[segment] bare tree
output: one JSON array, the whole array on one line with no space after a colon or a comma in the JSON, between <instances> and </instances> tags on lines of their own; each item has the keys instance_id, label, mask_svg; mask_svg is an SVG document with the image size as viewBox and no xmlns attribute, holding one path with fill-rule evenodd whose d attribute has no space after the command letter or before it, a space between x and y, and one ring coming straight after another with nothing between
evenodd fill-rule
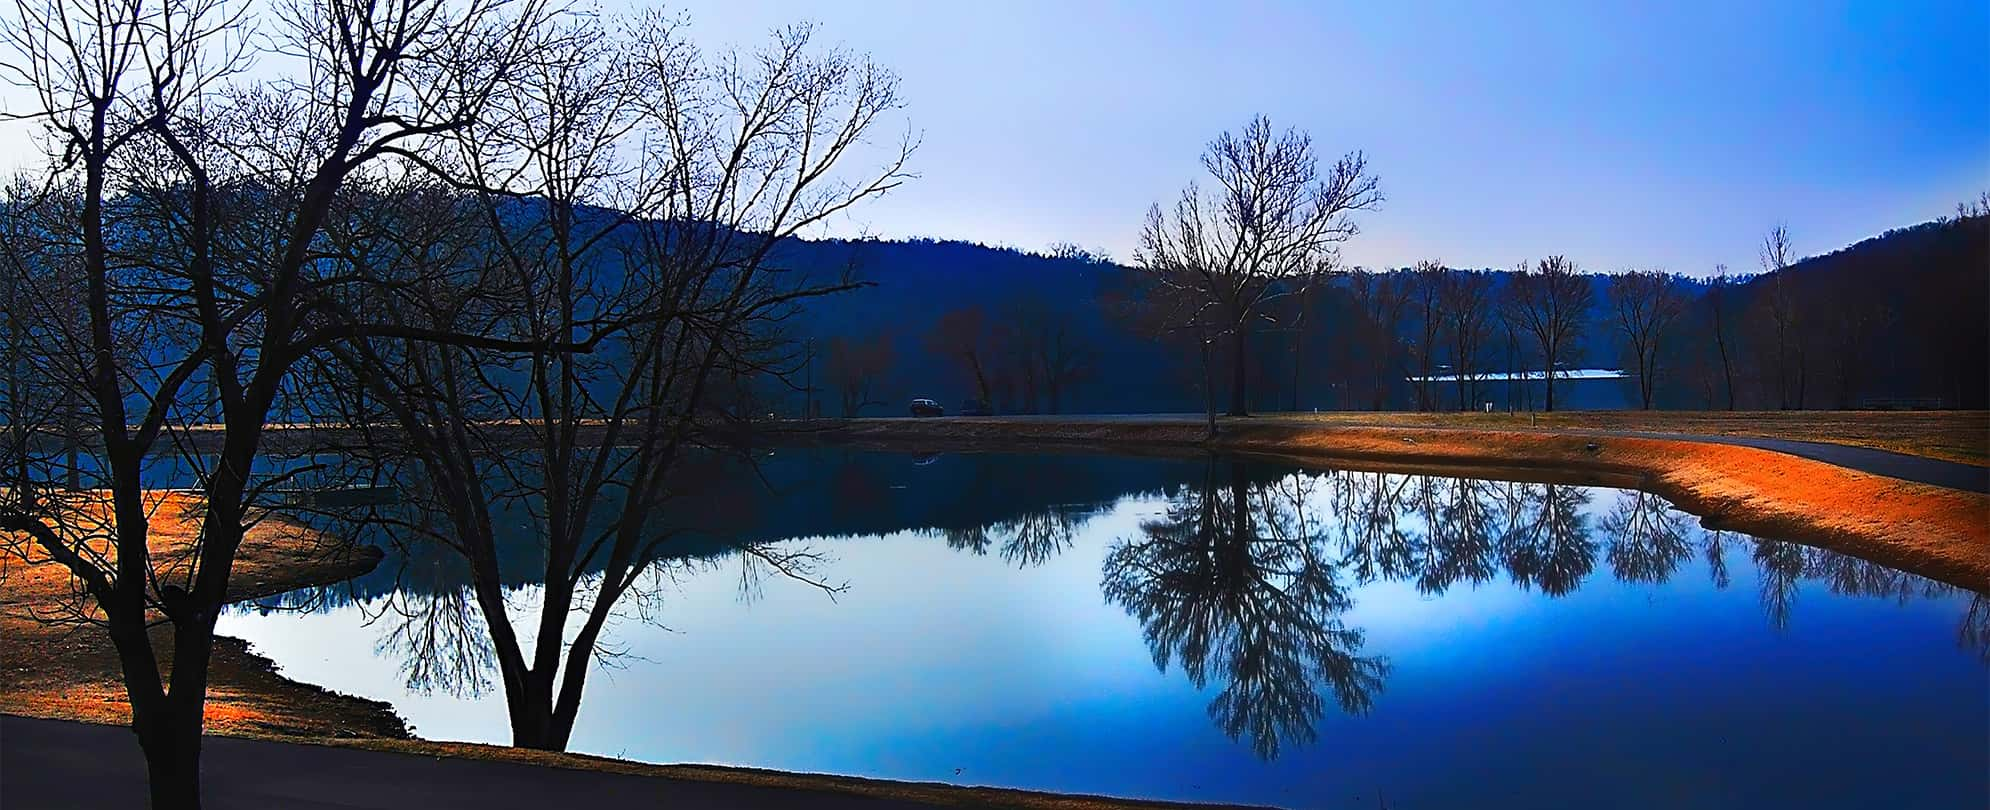
<instances>
[{"instance_id":1,"label":"bare tree","mask_svg":"<svg viewBox=\"0 0 1990 810\"><path fill-rule=\"evenodd\" d=\"M201 735L213 631L244 534L262 516L261 497L285 475L257 476L264 424L276 413L292 416L293 369L330 344L386 329L369 323L333 322L316 306L326 292L355 281L319 265L315 251L326 217L350 182L420 153L481 115L496 80L520 62L522 36L545 12L539 4L475 0L449 9L427 0L346 0L276 5L271 26L252 36L246 10L214 0L17 0L0 33L9 54L0 67L29 97L12 116L37 125L62 230L48 260L81 283L48 354L77 360L49 365L72 372L58 383L87 404L93 436L90 491L42 492L16 486L0 502L0 529L24 533L33 541L19 553L64 564L90 602L75 617L106 629L118 655L136 734L147 759L153 807L198 807ZM144 492L146 468L166 454L179 454L200 497L192 547L156 555L150 531L158 500ZM195 453L187 424L218 421L214 454ZM261 42L283 58L259 73ZM155 651L150 630L170 629L168 649Z\"/></svg>"},{"instance_id":2,"label":"bare tree","mask_svg":"<svg viewBox=\"0 0 1990 810\"><path fill-rule=\"evenodd\" d=\"M1269 120L1261 115L1247 124L1240 134L1224 133L1203 154L1203 164L1218 188L1206 193L1192 182L1172 209L1152 206L1142 231L1135 264L1147 281L1174 299L1175 327L1203 335L1205 343L1228 337L1232 350L1231 416L1247 416L1248 336L1271 316L1266 304L1304 289L1338 262L1338 246L1358 233L1352 214L1377 207L1383 197L1360 152L1347 153L1322 177L1309 135L1293 130L1275 133Z\"/></svg>"},{"instance_id":3,"label":"bare tree","mask_svg":"<svg viewBox=\"0 0 1990 810\"><path fill-rule=\"evenodd\" d=\"M1348 273L1348 286L1363 320L1357 330L1361 345L1357 348L1365 358L1370 378L1370 409L1379 411L1386 407L1390 387L1397 382L1398 334L1405 308L1410 299L1408 286L1400 275L1395 273L1376 273L1357 267Z\"/></svg>"},{"instance_id":4,"label":"bare tree","mask_svg":"<svg viewBox=\"0 0 1990 810\"><path fill-rule=\"evenodd\" d=\"M1491 340L1495 326L1492 274L1486 272L1466 270L1451 270L1443 277L1439 294L1439 307L1451 345L1456 387L1461 409L1470 409L1478 397L1479 361L1487 343Z\"/></svg>"},{"instance_id":5,"label":"bare tree","mask_svg":"<svg viewBox=\"0 0 1990 810\"><path fill-rule=\"evenodd\" d=\"M1584 322L1591 294L1588 278L1579 273L1575 262L1558 255L1539 260L1530 271L1523 268L1512 277L1503 310L1520 331L1531 337L1540 351L1544 370L1545 410L1554 411L1555 378L1564 358L1574 349Z\"/></svg>"},{"instance_id":6,"label":"bare tree","mask_svg":"<svg viewBox=\"0 0 1990 810\"><path fill-rule=\"evenodd\" d=\"M1011 356L1021 369L1025 385L1026 411L1037 412L1040 392L1044 411L1053 414L1061 412L1066 392L1090 379L1096 373L1095 354L1074 313L1039 297L1024 294L1011 302L1004 330Z\"/></svg>"},{"instance_id":7,"label":"bare tree","mask_svg":"<svg viewBox=\"0 0 1990 810\"><path fill-rule=\"evenodd\" d=\"M881 379L892 368L894 356L891 343L883 334L860 340L840 336L829 339L824 366L824 382L838 394L843 418L853 418L861 415L866 408L885 405L877 389Z\"/></svg>"},{"instance_id":8,"label":"bare tree","mask_svg":"<svg viewBox=\"0 0 1990 810\"><path fill-rule=\"evenodd\" d=\"M1792 352L1794 351L1798 391L1793 407L1803 408L1802 385L1804 360L1798 332L1800 325L1793 287L1786 271L1793 262L1793 251L1786 225L1778 224L1764 238L1759 257L1769 285L1768 306L1773 325L1775 346L1774 380L1779 407L1786 410L1792 407L1790 376Z\"/></svg>"},{"instance_id":9,"label":"bare tree","mask_svg":"<svg viewBox=\"0 0 1990 810\"><path fill-rule=\"evenodd\" d=\"M926 336L926 345L929 351L941 357L957 360L965 366L974 384L977 398L986 407L994 407L985 363L988 357L991 332L983 311L978 307L964 307L943 313Z\"/></svg>"},{"instance_id":10,"label":"bare tree","mask_svg":"<svg viewBox=\"0 0 1990 810\"><path fill-rule=\"evenodd\" d=\"M552 333L593 345L591 354L559 344L524 353L389 340L368 340L340 358L367 381L393 431L372 431L373 416L354 414L381 469L418 481L414 517L378 516L464 557L491 642L516 746L558 750L568 745L590 669L613 649L601 637L626 597L642 603L639 583L687 529L664 505L699 492L695 461L745 447L755 425L727 403L727 391L801 370L781 326L808 300L861 287L847 275L816 278L784 267L778 247L826 219L898 186L913 145L906 139L875 164L860 165L861 145L900 104L895 76L861 57L814 47L811 27L784 28L761 51L704 57L683 40L677 21L653 15L627 20L576 20L546 35L532 68L513 73L496 102L501 114L454 140L467 176L465 201L483 225L463 284L388 290L380 307L428 329L475 323L498 332ZM752 545L743 551L776 571L831 589L812 575L814 554ZM521 580L543 587L536 613L517 621L507 609L506 584ZM524 531L542 552L524 566L503 562L501 530Z\"/></svg>"},{"instance_id":11,"label":"bare tree","mask_svg":"<svg viewBox=\"0 0 1990 810\"><path fill-rule=\"evenodd\" d=\"M1448 272L1441 261L1427 260L1418 263L1408 274L1411 301L1415 308L1419 332L1415 349L1419 371L1416 388L1419 410L1428 411L1437 409L1432 391L1434 386L1435 363L1443 325L1440 302L1443 279Z\"/></svg>"},{"instance_id":12,"label":"bare tree","mask_svg":"<svg viewBox=\"0 0 1990 810\"><path fill-rule=\"evenodd\" d=\"M1641 405L1646 411L1651 408L1660 370L1659 363L1661 344L1668 336L1669 331L1685 307L1685 300L1674 278L1659 271L1631 271L1613 278L1609 293L1613 324L1624 342L1623 347L1637 374Z\"/></svg>"},{"instance_id":13,"label":"bare tree","mask_svg":"<svg viewBox=\"0 0 1990 810\"><path fill-rule=\"evenodd\" d=\"M1724 383L1727 409L1732 412L1735 408L1735 387L1733 366L1729 346L1727 319L1727 298L1734 285L1726 264L1717 264L1704 297L1709 309L1713 340L1719 357Z\"/></svg>"}]
</instances>

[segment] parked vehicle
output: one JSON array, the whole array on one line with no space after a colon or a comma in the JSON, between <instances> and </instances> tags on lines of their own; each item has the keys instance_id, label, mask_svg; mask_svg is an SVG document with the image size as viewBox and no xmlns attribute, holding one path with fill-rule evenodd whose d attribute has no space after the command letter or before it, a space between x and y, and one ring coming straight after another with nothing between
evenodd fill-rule
<instances>
[{"instance_id":1,"label":"parked vehicle","mask_svg":"<svg viewBox=\"0 0 1990 810\"><path fill-rule=\"evenodd\" d=\"M935 417L944 416L944 408L935 400L924 398L911 400L909 410L912 417Z\"/></svg>"},{"instance_id":2,"label":"parked vehicle","mask_svg":"<svg viewBox=\"0 0 1990 810\"><path fill-rule=\"evenodd\" d=\"M986 403L978 399L968 399L963 402L958 413L962 416L993 416L992 411Z\"/></svg>"}]
</instances>

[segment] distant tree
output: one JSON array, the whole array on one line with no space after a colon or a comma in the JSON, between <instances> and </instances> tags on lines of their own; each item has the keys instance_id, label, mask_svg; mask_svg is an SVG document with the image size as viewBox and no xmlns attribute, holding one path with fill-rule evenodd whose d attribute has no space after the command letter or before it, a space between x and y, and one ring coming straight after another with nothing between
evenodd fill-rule
<instances>
[{"instance_id":1,"label":"distant tree","mask_svg":"<svg viewBox=\"0 0 1990 810\"><path fill-rule=\"evenodd\" d=\"M948 311L940 316L926 336L927 349L934 354L961 363L970 375L975 387L977 398L986 405L993 407L992 393L985 364L992 341L992 333L983 310L974 305Z\"/></svg>"},{"instance_id":2,"label":"distant tree","mask_svg":"<svg viewBox=\"0 0 1990 810\"><path fill-rule=\"evenodd\" d=\"M1959 202L1956 207L1957 212L1955 220L1961 220L1990 215L1990 190L1980 192L1976 199Z\"/></svg>"},{"instance_id":3,"label":"distant tree","mask_svg":"<svg viewBox=\"0 0 1990 810\"><path fill-rule=\"evenodd\" d=\"M1386 407L1389 390L1399 382L1395 362L1398 356L1398 338L1401 320L1410 298L1408 285L1400 275L1393 273L1377 273L1358 267L1348 273L1348 287L1363 319L1358 332L1360 345L1358 351L1364 356L1368 371L1370 394L1370 409L1379 411Z\"/></svg>"},{"instance_id":4,"label":"distant tree","mask_svg":"<svg viewBox=\"0 0 1990 810\"><path fill-rule=\"evenodd\" d=\"M1025 293L1011 299L1005 307L1002 325L994 333L1013 377L1021 380L1023 409L1028 412L1059 413L1073 388L1092 379L1097 370L1095 352L1075 313L1037 295Z\"/></svg>"},{"instance_id":5,"label":"distant tree","mask_svg":"<svg viewBox=\"0 0 1990 810\"><path fill-rule=\"evenodd\" d=\"M1520 372L1526 365L1525 338L1510 309L1503 305L1498 308L1498 331L1506 357L1507 406L1510 410L1520 407L1532 408L1531 389L1525 385Z\"/></svg>"},{"instance_id":6,"label":"distant tree","mask_svg":"<svg viewBox=\"0 0 1990 810\"><path fill-rule=\"evenodd\" d=\"M1636 372L1642 409L1650 410L1660 371L1659 364L1661 345L1685 307L1685 298L1674 277L1658 271L1630 271L1614 278L1609 289L1612 323L1623 342L1622 347Z\"/></svg>"},{"instance_id":7,"label":"distant tree","mask_svg":"<svg viewBox=\"0 0 1990 810\"><path fill-rule=\"evenodd\" d=\"M1704 297L1709 313L1711 325L1711 336L1717 349L1724 385L1726 408L1730 411L1735 410L1735 380L1726 311L1729 305L1728 301L1733 284L1727 265L1717 264Z\"/></svg>"},{"instance_id":8,"label":"distant tree","mask_svg":"<svg viewBox=\"0 0 1990 810\"><path fill-rule=\"evenodd\" d=\"M1802 351L1796 283L1788 271L1795 259L1786 225L1778 224L1764 238L1759 258L1769 286L1767 304L1774 332L1774 359L1773 380L1780 409L1802 408L1804 404L1805 363ZM1792 354L1794 354L1795 398L1791 397Z\"/></svg>"},{"instance_id":9,"label":"distant tree","mask_svg":"<svg viewBox=\"0 0 1990 810\"><path fill-rule=\"evenodd\" d=\"M1470 409L1478 397L1479 363L1486 344L1491 340L1496 324L1494 309L1492 274L1480 271L1453 270L1444 274L1439 293L1439 307L1451 345L1456 387L1461 409Z\"/></svg>"},{"instance_id":10,"label":"distant tree","mask_svg":"<svg viewBox=\"0 0 1990 810\"><path fill-rule=\"evenodd\" d=\"M1346 153L1322 178L1309 135L1293 130L1276 133L1267 117L1254 118L1239 134L1223 133L1203 154L1203 165L1218 187L1208 194L1191 182L1172 209L1150 208L1136 255L1136 269L1171 299L1174 327L1202 334L1206 343L1224 337L1232 344L1231 415L1247 415L1247 337L1269 317L1268 303L1304 289L1338 261L1337 247L1359 232L1351 214L1376 207L1382 197L1361 153Z\"/></svg>"},{"instance_id":11,"label":"distant tree","mask_svg":"<svg viewBox=\"0 0 1990 810\"><path fill-rule=\"evenodd\" d=\"M1078 324L1075 315L1059 310L1045 313L1042 318L1031 325L1036 334L1032 342L1035 352L1035 360L1044 383L1048 413L1055 414L1062 412L1067 396L1077 386L1093 379L1097 373L1096 354Z\"/></svg>"},{"instance_id":12,"label":"distant tree","mask_svg":"<svg viewBox=\"0 0 1990 810\"><path fill-rule=\"evenodd\" d=\"M1407 275L1411 300L1418 329L1415 351L1419 372L1416 388L1418 409L1424 411L1436 410L1434 390L1435 361L1443 328L1441 301L1442 289L1447 271L1440 261L1428 260L1419 262Z\"/></svg>"},{"instance_id":13,"label":"distant tree","mask_svg":"<svg viewBox=\"0 0 1990 810\"><path fill-rule=\"evenodd\" d=\"M1816 317L1810 318L1819 348L1824 350L1835 385L1834 407L1854 408L1858 393L1868 381L1871 359L1878 350L1876 344L1894 317L1889 298L1865 294L1866 277L1873 274L1868 268L1854 265L1838 272L1822 273L1810 283L1810 294L1815 300L1828 301L1831 305L1815 307Z\"/></svg>"},{"instance_id":14,"label":"distant tree","mask_svg":"<svg viewBox=\"0 0 1990 810\"><path fill-rule=\"evenodd\" d=\"M1059 242L1051 244L1044 255L1054 259L1080 262L1090 264L1111 264L1112 260L1110 253L1102 249L1092 249L1070 242Z\"/></svg>"},{"instance_id":15,"label":"distant tree","mask_svg":"<svg viewBox=\"0 0 1990 810\"><path fill-rule=\"evenodd\" d=\"M1545 409L1553 412L1555 400L1555 378L1563 359L1573 354L1584 323L1591 295L1588 279L1579 273L1575 263L1562 256L1556 255L1540 260L1529 270L1523 265L1510 281L1503 309L1519 331L1531 338L1540 352L1544 369Z\"/></svg>"},{"instance_id":16,"label":"distant tree","mask_svg":"<svg viewBox=\"0 0 1990 810\"><path fill-rule=\"evenodd\" d=\"M825 383L839 395L842 417L849 418L859 417L866 408L888 404L879 398L878 386L880 381L891 369L894 359L891 341L882 334L861 340L840 336L829 339L827 344L824 368Z\"/></svg>"}]
</instances>

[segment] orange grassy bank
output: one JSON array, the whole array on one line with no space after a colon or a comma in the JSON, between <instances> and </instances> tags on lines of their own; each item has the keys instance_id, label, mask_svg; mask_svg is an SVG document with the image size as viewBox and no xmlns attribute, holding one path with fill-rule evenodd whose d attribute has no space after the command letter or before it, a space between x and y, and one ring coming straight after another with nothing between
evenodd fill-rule
<instances>
[{"instance_id":1,"label":"orange grassy bank","mask_svg":"<svg viewBox=\"0 0 1990 810\"><path fill-rule=\"evenodd\" d=\"M77 591L66 568L26 544L24 537L0 535L9 548L0 557L0 698L0 713L116 724L128 724L130 712L115 652L103 628L77 622L97 612ZM407 737L406 725L386 704L332 692L281 677L270 660L254 653L240 639L216 637L206 711L207 727L214 732L349 737ZM372 569L381 559L378 549L338 547L293 522L268 515L246 537L231 578L233 601L245 601L299 588L343 581ZM182 493L153 494L149 538L155 560L172 561L189 548L198 523L192 517L199 501ZM170 630L156 627L153 640L160 659L170 666Z\"/></svg>"},{"instance_id":2,"label":"orange grassy bank","mask_svg":"<svg viewBox=\"0 0 1990 810\"><path fill-rule=\"evenodd\" d=\"M1461 475L1640 488L1666 498L1711 527L1825 547L1979 592L1990 592L1990 496L1872 475L1813 460L1755 448L1680 440L1600 436L1546 431L1319 424L1278 420L1224 419L1218 438L1207 440L1204 425L1182 420L1120 421L862 419L842 422L808 432L805 440L931 450L1061 449L1127 453L1240 452L1317 466Z\"/></svg>"}]
</instances>

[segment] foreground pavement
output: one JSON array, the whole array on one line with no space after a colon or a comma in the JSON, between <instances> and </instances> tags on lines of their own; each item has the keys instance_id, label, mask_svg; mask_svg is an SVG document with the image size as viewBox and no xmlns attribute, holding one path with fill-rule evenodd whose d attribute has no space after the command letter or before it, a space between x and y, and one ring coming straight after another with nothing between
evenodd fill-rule
<instances>
[{"instance_id":1,"label":"foreground pavement","mask_svg":"<svg viewBox=\"0 0 1990 810\"><path fill-rule=\"evenodd\" d=\"M912 808L930 805L825 792L574 770L513 763L449 758L209 736L203 746L204 807L215 810L478 807L484 810L518 810L597 806L699 808ZM7 810L72 810L80 808L143 808L146 804L144 764L132 734L125 727L0 716L0 808Z\"/></svg>"}]
</instances>

